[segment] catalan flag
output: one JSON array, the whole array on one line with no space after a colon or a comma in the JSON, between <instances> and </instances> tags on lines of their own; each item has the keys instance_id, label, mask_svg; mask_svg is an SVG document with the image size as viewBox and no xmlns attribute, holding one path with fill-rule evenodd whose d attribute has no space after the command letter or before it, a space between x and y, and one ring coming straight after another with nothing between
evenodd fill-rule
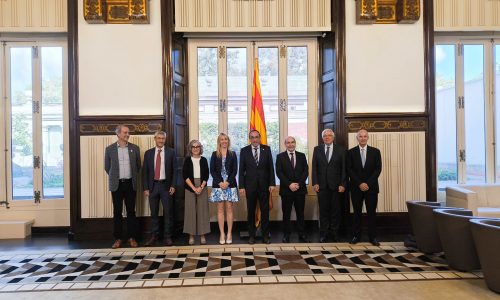
<instances>
[{"instance_id":1,"label":"catalan flag","mask_svg":"<svg viewBox=\"0 0 500 300\"><path fill-rule=\"evenodd\" d=\"M263 104L262 96L259 77L258 63L258 59L256 57L255 61L253 81L252 94L251 114L250 121L250 130L255 130L259 131L261 138L261 144L267 145L267 136L265 120Z\"/></svg>"},{"instance_id":2,"label":"catalan flag","mask_svg":"<svg viewBox=\"0 0 500 300\"><path fill-rule=\"evenodd\" d=\"M252 94L251 116L250 121L250 130L255 130L259 131L261 138L261 144L267 145L267 135L264 112L262 96L259 77L258 60L256 57L255 61L253 81ZM261 221L261 213L259 205L257 204L255 219L255 227L259 228ZM269 194L269 209L271 210L273 207L272 194Z\"/></svg>"}]
</instances>

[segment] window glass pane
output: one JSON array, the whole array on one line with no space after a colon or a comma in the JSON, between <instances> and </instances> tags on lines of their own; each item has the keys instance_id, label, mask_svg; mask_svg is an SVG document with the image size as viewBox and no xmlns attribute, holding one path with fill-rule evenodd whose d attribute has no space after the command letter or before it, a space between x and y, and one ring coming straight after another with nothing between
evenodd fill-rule
<instances>
[{"instance_id":1,"label":"window glass pane","mask_svg":"<svg viewBox=\"0 0 500 300\"><path fill-rule=\"evenodd\" d=\"M42 90L42 135L43 157L43 192L44 198L60 198L64 197L64 179L63 138L63 58L63 51L62 47L41 47L41 54Z\"/></svg>"},{"instance_id":2,"label":"window glass pane","mask_svg":"<svg viewBox=\"0 0 500 300\"><path fill-rule=\"evenodd\" d=\"M307 72L308 68L307 53L307 47L288 47L287 54L288 54L287 65L287 84L288 106L288 135L295 137L298 151L305 153L307 158L308 149L307 146L307 107L308 83Z\"/></svg>"},{"instance_id":3,"label":"window glass pane","mask_svg":"<svg viewBox=\"0 0 500 300\"><path fill-rule=\"evenodd\" d=\"M218 80L217 57L217 48L198 48L198 88L199 128L199 139L204 147L204 151L203 155L209 160L213 151L216 149L216 142L219 131L218 126Z\"/></svg>"},{"instance_id":4,"label":"window glass pane","mask_svg":"<svg viewBox=\"0 0 500 300\"><path fill-rule=\"evenodd\" d=\"M267 144L271 147L273 159L274 161L279 151L279 105L278 101L279 81L279 77L278 73L279 69L278 48L276 47L272 47L268 48L258 48L259 76L263 101L267 135ZM276 177L276 181L278 185L278 180Z\"/></svg>"},{"instance_id":5,"label":"window glass pane","mask_svg":"<svg viewBox=\"0 0 500 300\"><path fill-rule=\"evenodd\" d=\"M495 65L495 74L494 78L495 82L495 91L497 91L495 94L495 121L496 127L495 133L496 147L495 151L496 155L496 182L500 182L500 91L500 45L496 45L494 51L495 59L494 57Z\"/></svg>"},{"instance_id":6,"label":"window glass pane","mask_svg":"<svg viewBox=\"0 0 500 300\"><path fill-rule=\"evenodd\" d=\"M231 149L237 153L239 162L239 150L248 144L248 101L247 52L247 48L227 48L227 91L228 101L227 105L228 127L228 134L231 140Z\"/></svg>"},{"instance_id":7,"label":"window glass pane","mask_svg":"<svg viewBox=\"0 0 500 300\"><path fill-rule=\"evenodd\" d=\"M32 47L26 47L24 48L11 48L10 55L10 75L11 135L12 187L12 198L15 200L29 200L33 199L33 154L32 103Z\"/></svg>"},{"instance_id":8,"label":"window glass pane","mask_svg":"<svg viewBox=\"0 0 500 300\"><path fill-rule=\"evenodd\" d=\"M484 86L484 62L483 45L464 45L464 86L465 108L465 129L466 151L466 179L468 183L477 182L486 182L486 174L485 163L486 159L485 144L485 109Z\"/></svg>"},{"instance_id":9,"label":"window glass pane","mask_svg":"<svg viewBox=\"0 0 500 300\"><path fill-rule=\"evenodd\" d=\"M436 45L436 109L437 159L437 167L438 189L443 189L449 185L453 185L457 183L457 132L455 98L455 45Z\"/></svg>"}]
</instances>

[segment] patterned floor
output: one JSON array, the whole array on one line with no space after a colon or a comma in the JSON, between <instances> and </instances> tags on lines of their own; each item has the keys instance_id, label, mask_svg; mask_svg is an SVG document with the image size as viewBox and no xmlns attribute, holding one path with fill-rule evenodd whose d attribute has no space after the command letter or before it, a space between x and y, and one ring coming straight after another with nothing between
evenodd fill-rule
<instances>
[{"instance_id":1,"label":"patterned floor","mask_svg":"<svg viewBox=\"0 0 500 300\"><path fill-rule=\"evenodd\" d=\"M379 248L366 244L352 245L338 244L286 244L269 246L243 247L236 245L225 248L221 246L162 248L149 248L106 250L71 250L39 254L30 253L6 255L0 256L0 292L37 290L127 288L232 284L253 284L307 282L362 281L482 278L482 273L461 273L449 269L442 255L427 255L405 247L400 243L383 243Z\"/></svg>"}]
</instances>

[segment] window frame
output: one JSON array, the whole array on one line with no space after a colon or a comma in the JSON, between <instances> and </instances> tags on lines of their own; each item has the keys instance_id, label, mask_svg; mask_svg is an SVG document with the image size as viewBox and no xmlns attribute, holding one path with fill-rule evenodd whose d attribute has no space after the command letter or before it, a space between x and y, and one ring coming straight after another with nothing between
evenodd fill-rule
<instances>
[{"instance_id":1,"label":"window frame","mask_svg":"<svg viewBox=\"0 0 500 300\"><path fill-rule=\"evenodd\" d=\"M256 57L259 47L278 47L279 54L279 47L283 45L289 47L300 46L304 46L308 48L307 55L308 80L307 89L307 132L308 140L307 145L309 166L311 171L313 150L318 142L316 138L318 130L318 73L319 51L317 40L313 38L269 40L263 39L258 41L252 40L232 40L234 39L219 40L203 38L188 38L189 92L189 139L197 139L199 135L198 83L197 79L198 75L197 52L197 48L217 48L220 46L227 48L246 48L248 53L246 62L247 72L247 119L249 122L251 112L252 82L254 70L254 57ZM279 75L286 75L279 79L280 83L278 89L279 94L277 99L286 99L287 107L286 111L279 111L279 152L285 151L284 139L288 136L288 122L287 71L287 56L285 59L279 58ZM225 84L226 72L226 63L218 64L219 99L227 99L227 88ZM219 118L218 128L220 132L227 132L227 111L224 117L219 110ZM309 180L309 190L312 191L311 186L311 180ZM241 149L234 149L232 150L238 151Z\"/></svg>"},{"instance_id":2,"label":"window frame","mask_svg":"<svg viewBox=\"0 0 500 300\"><path fill-rule=\"evenodd\" d=\"M5 173L2 185L0 188L0 201L7 200L11 209L37 210L69 209L70 188L69 171L69 114L68 91L68 51L67 42L64 38L58 37L42 37L34 39L12 38L5 40L0 40L1 44L0 69L2 71L0 77L0 86L3 92L1 96L5 100L3 105L0 105L0 115L4 120L0 125L0 129L6 133L4 138L0 140L0 146L5 149L5 153L0 159L0 166ZM43 150L42 113L35 117L40 119L38 123L40 126L33 135L34 142L33 147L33 155L38 155L42 165L38 174L34 175L34 187L33 192L38 186L41 193L40 203L35 203L34 198L28 199L13 199L12 194L12 182L11 137L11 110L10 87L10 49L17 47L58 47L62 47L62 60L63 74L62 72L63 106L63 127L62 134L63 144L64 180L63 197L49 197L45 198L43 194ZM32 58L32 78L38 80L38 83L33 80L33 96L40 96L39 101L41 101L42 63L40 50L37 58Z\"/></svg>"},{"instance_id":3,"label":"window frame","mask_svg":"<svg viewBox=\"0 0 500 300\"><path fill-rule=\"evenodd\" d=\"M442 45L454 45L455 51L455 108L457 135L456 154L457 152L457 181L456 185L469 184L473 184L473 182L467 182L467 153L465 152L465 161L460 161L460 150L466 150L466 131L465 108L460 108L458 104L458 97L465 96L464 61L464 45L483 45L483 74L484 110L484 124L485 130L484 134L485 152L485 184L496 183L496 173L500 170L496 170L496 146L495 134L496 130L500 130L500 126L496 125L500 120L495 120L495 59L494 46L500 44L500 40L488 37L466 36L437 36L435 42L435 46ZM438 188L438 193L444 193L445 188ZM465 107L472 104L465 99ZM436 171L438 165L439 161L436 161Z\"/></svg>"}]
</instances>

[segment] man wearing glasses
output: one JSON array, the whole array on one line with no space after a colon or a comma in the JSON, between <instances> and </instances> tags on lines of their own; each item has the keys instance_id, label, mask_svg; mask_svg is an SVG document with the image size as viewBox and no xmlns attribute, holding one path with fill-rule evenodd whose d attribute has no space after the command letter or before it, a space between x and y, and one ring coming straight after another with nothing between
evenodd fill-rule
<instances>
[{"instance_id":1,"label":"man wearing glasses","mask_svg":"<svg viewBox=\"0 0 500 300\"><path fill-rule=\"evenodd\" d=\"M254 244L256 231L255 224L255 214L257 202L259 203L261 212L261 224L263 243L270 244L269 231L269 196L275 186L275 176L271 148L261 144L260 138L260 134L256 129L249 132L249 138L251 144L241 149L240 155L239 176L239 182L240 192L242 196L246 195L248 212L247 217L249 236L249 244Z\"/></svg>"}]
</instances>

